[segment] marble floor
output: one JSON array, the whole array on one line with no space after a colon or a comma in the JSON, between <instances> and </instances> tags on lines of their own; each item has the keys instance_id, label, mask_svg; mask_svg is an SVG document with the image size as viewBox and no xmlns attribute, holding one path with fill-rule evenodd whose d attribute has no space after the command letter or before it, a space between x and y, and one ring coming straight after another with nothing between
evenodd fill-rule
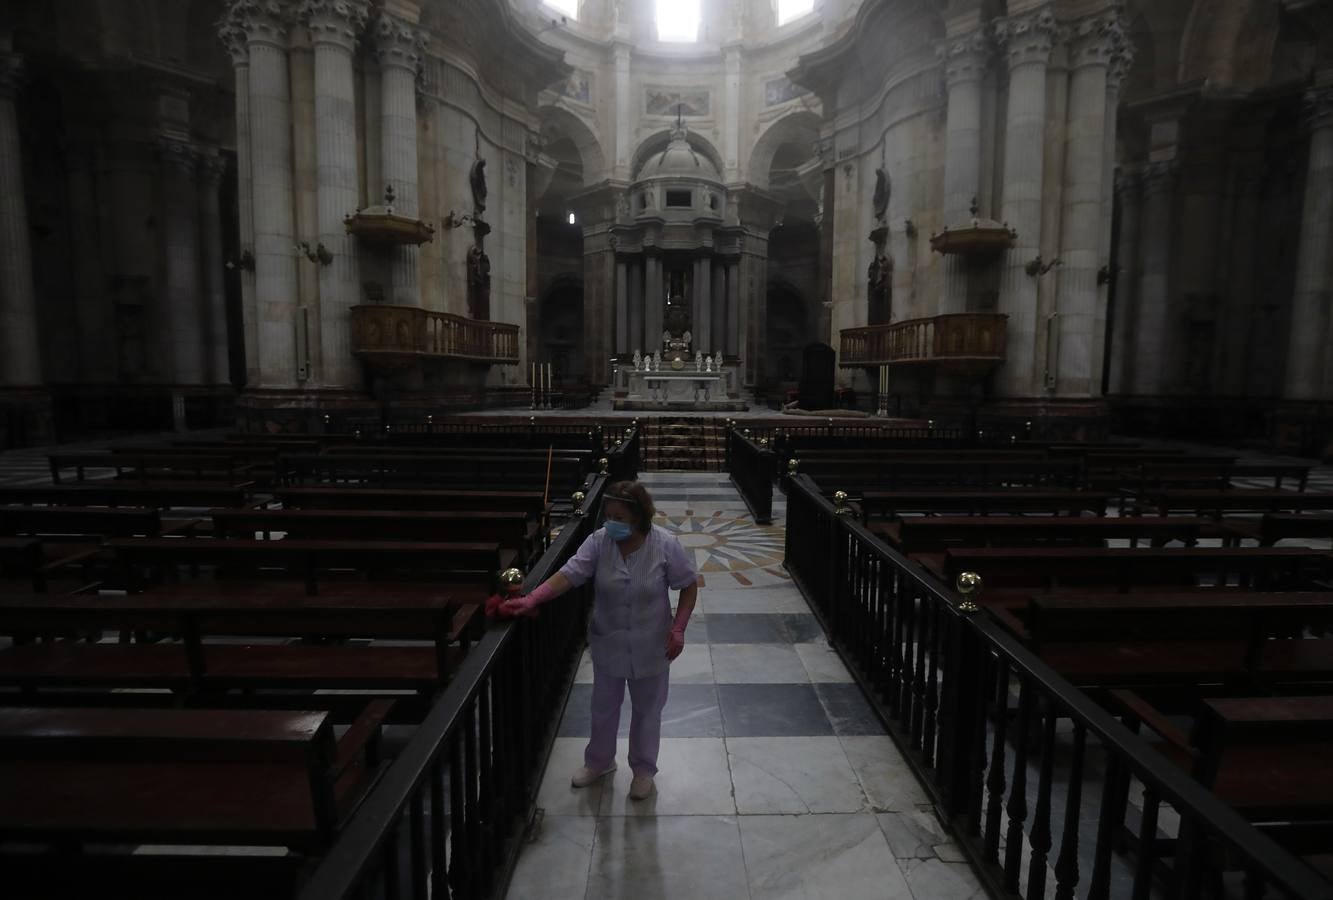
<instances>
[{"instance_id":1,"label":"marble floor","mask_svg":"<svg viewBox=\"0 0 1333 900\"><path fill-rule=\"evenodd\" d=\"M579 791L569 787L570 774L580 765L588 731L592 669L586 656L580 667L538 798L542 823L523 850L507 896L519 900L530 898L802 898L806 900L960 900L984 894L956 845L945 835L928 806L926 795L827 641L804 600L781 568L784 513L780 495L775 498L774 525L756 526L724 474L645 473L642 478L656 497L660 523L677 533L695 557L703 582L682 655L673 663L655 797L641 802L630 801L625 739L629 717L628 699L621 717L620 769L601 784Z\"/></svg>"}]
</instances>

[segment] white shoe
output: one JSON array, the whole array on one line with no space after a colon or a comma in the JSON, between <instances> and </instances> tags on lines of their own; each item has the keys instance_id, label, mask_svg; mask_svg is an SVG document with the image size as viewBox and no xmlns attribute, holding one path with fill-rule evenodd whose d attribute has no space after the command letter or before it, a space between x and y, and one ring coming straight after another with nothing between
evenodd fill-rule
<instances>
[{"instance_id":1,"label":"white shoe","mask_svg":"<svg viewBox=\"0 0 1333 900\"><path fill-rule=\"evenodd\" d=\"M632 780L630 788L629 795L633 800L645 800L655 792L655 783L653 778L649 776L635 776Z\"/></svg>"},{"instance_id":2,"label":"white shoe","mask_svg":"<svg viewBox=\"0 0 1333 900\"><path fill-rule=\"evenodd\" d=\"M585 766L578 769L573 775L571 781L572 788L581 788L589 786L593 784L603 777L616 771L617 765L613 762L609 768L599 772Z\"/></svg>"}]
</instances>

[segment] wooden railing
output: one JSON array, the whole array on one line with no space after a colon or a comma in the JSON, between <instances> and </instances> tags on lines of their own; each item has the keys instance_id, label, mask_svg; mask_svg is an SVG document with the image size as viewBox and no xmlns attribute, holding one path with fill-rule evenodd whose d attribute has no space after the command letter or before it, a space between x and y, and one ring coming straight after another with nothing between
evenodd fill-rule
<instances>
[{"instance_id":1,"label":"wooden railing","mask_svg":"<svg viewBox=\"0 0 1333 900\"><path fill-rule=\"evenodd\" d=\"M519 325L472 319L457 315L433 311L418 307L390 305L358 305L351 308L352 351L372 362L378 360L399 365L410 362L412 357L447 358L490 363L517 364L519 360Z\"/></svg>"},{"instance_id":2,"label":"wooden railing","mask_svg":"<svg viewBox=\"0 0 1333 900\"><path fill-rule=\"evenodd\" d=\"M988 369L1005 361L1007 316L1001 314L981 313L962 313L900 321L892 324L846 329L840 332L840 365L844 367L924 363L947 363Z\"/></svg>"}]
</instances>

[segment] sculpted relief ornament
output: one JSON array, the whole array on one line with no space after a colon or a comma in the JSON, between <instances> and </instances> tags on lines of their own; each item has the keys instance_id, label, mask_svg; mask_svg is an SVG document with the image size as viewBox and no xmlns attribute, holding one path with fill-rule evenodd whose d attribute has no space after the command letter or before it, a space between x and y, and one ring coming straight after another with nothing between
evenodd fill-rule
<instances>
[{"instance_id":1,"label":"sculpted relief ornament","mask_svg":"<svg viewBox=\"0 0 1333 900\"><path fill-rule=\"evenodd\" d=\"M1056 40L1060 37L1060 26L1051 10L1049 6L1020 15L995 19L994 30L995 39L1006 49L1010 69L1027 64L1044 64L1048 61Z\"/></svg>"}]
</instances>

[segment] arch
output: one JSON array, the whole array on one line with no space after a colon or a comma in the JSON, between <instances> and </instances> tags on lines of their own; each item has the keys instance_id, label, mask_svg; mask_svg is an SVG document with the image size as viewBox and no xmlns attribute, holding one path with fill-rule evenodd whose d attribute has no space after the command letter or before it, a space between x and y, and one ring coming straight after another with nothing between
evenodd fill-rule
<instances>
[{"instance_id":1,"label":"arch","mask_svg":"<svg viewBox=\"0 0 1333 900\"><path fill-rule=\"evenodd\" d=\"M582 351L584 336L583 282L579 276L571 272L565 272L555 276L541 296L538 315L540 324L536 361L553 363L555 377L562 382L581 381L586 377L584 355Z\"/></svg>"},{"instance_id":2,"label":"arch","mask_svg":"<svg viewBox=\"0 0 1333 900\"><path fill-rule=\"evenodd\" d=\"M537 109L543 138L568 137L577 149L582 165L583 181L584 185L592 185L606 177L606 162L604 153L596 136L584 121L563 107L548 105Z\"/></svg>"},{"instance_id":3,"label":"arch","mask_svg":"<svg viewBox=\"0 0 1333 900\"><path fill-rule=\"evenodd\" d=\"M1276 4L1256 4L1254 0L1221 4L1207 0L1194 0L1181 35L1179 80L1183 82L1206 79L1217 88L1237 84L1236 71L1238 39L1243 34L1245 43L1268 44L1272 35L1266 33L1276 28ZM1258 6L1271 7L1269 28L1265 29L1254 18Z\"/></svg>"},{"instance_id":4,"label":"arch","mask_svg":"<svg viewBox=\"0 0 1333 900\"><path fill-rule=\"evenodd\" d=\"M804 158L814 157L821 119L814 113L807 110L798 110L779 118L760 135L751 152L748 170L750 182L759 188L769 188L773 159L781 147L787 144L802 146L807 150Z\"/></svg>"},{"instance_id":5,"label":"arch","mask_svg":"<svg viewBox=\"0 0 1333 900\"><path fill-rule=\"evenodd\" d=\"M662 151L671 140L671 130L667 129L654 133L643 140L636 149L631 160L631 171L635 178L651 156ZM716 148L705 138L693 131L687 131L687 140L691 148L707 158L716 168L719 173L723 171L722 158Z\"/></svg>"}]
</instances>

